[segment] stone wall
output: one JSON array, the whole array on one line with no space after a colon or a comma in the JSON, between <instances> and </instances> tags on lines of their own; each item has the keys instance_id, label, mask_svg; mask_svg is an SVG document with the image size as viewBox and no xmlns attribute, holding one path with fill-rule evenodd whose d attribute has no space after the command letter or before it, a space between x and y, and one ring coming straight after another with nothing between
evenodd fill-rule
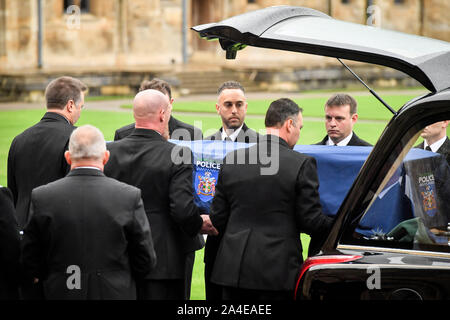
<instances>
[{"instance_id":1,"label":"stone wall","mask_svg":"<svg viewBox=\"0 0 450 320\"><path fill-rule=\"evenodd\" d=\"M41 0L43 4L43 68L70 70L71 68L88 70L144 68L158 70L180 66L182 62L182 0L89 0L89 13L83 13L75 18L64 10L64 0ZM450 41L450 2L446 0L405 0L401 1L387 0L258 0L251 2L244 0L188 0L187 26L221 20L233 15L274 5L284 4L310 7L332 15L335 18L357 23L366 23L370 20L383 28L418 34ZM38 0L0 0L0 72L11 72L18 70L36 69L38 58L37 54L38 38ZM192 64L201 64L228 65L216 43L210 43L199 39L193 31L188 30L188 53ZM247 49L242 59L243 63L265 65L278 63L280 56L279 52L266 51L262 53ZM296 54L282 53L283 63L297 65L321 67L328 64L327 59L302 56L300 60ZM368 3L376 7L371 13L367 12Z\"/></svg>"},{"instance_id":2,"label":"stone wall","mask_svg":"<svg viewBox=\"0 0 450 320\"><path fill-rule=\"evenodd\" d=\"M182 45L182 0L89 0L89 11L74 15L64 9L64 0L41 0L43 11L43 28L42 67L38 69L38 0L0 0L0 96L22 96L25 90L36 91L39 79L46 79L56 74L87 75L94 94L123 93L133 89L135 84L126 83L150 75L167 75L184 73L197 74L191 81L202 81L202 74L231 69L263 84L263 88L268 89L275 83L282 88L293 88L325 84L325 79L308 83L297 77L302 74L314 75L317 69L328 70L332 76L340 65L334 58L248 47L237 55L237 60L224 60L225 54L217 42L209 42L198 38L197 33L186 29L188 64L183 64ZM187 0L187 26L218 21L237 14L280 4L310 7L328 14L337 19L364 24L371 23L376 26L450 41L450 1L445 0L210 0ZM388 80L393 84L409 84L403 80ZM353 67L360 67L359 63L347 62ZM371 79L380 73L370 72ZM269 82L269 73L276 74ZM330 79L330 85L339 83ZM205 85L197 84L196 89Z\"/></svg>"}]
</instances>

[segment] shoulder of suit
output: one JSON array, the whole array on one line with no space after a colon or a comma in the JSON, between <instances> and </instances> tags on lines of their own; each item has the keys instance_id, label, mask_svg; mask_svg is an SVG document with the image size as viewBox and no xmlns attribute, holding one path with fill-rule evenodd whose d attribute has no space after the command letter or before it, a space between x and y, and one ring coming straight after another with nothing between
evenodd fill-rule
<instances>
[{"instance_id":1,"label":"shoulder of suit","mask_svg":"<svg viewBox=\"0 0 450 320\"><path fill-rule=\"evenodd\" d=\"M118 141L123 139L130 135L133 131L135 127L135 124L133 123L128 125L127 125L120 128L115 131L114 137L114 141Z\"/></svg>"},{"instance_id":2,"label":"shoulder of suit","mask_svg":"<svg viewBox=\"0 0 450 320\"><path fill-rule=\"evenodd\" d=\"M43 122L42 120L30 127L29 127L15 137L14 140L26 139L30 135L35 135L36 131L42 132L42 128L45 128L45 132L49 135L54 135L55 132L58 132L58 136L61 132L65 136L70 137L71 132L77 128L63 119L59 121Z\"/></svg>"},{"instance_id":3,"label":"shoulder of suit","mask_svg":"<svg viewBox=\"0 0 450 320\"><path fill-rule=\"evenodd\" d=\"M119 197L122 193L122 195L126 192L132 193L133 194L137 193L141 194L141 190L138 188L113 178L106 176L104 176L103 183L108 183L111 187L119 189L117 194Z\"/></svg>"},{"instance_id":4,"label":"shoulder of suit","mask_svg":"<svg viewBox=\"0 0 450 320\"><path fill-rule=\"evenodd\" d=\"M328 135L326 135L322 140L314 144L317 145L326 145L326 143L328 139Z\"/></svg>"},{"instance_id":5,"label":"shoulder of suit","mask_svg":"<svg viewBox=\"0 0 450 320\"><path fill-rule=\"evenodd\" d=\"M175 124L175 129L178 128L182 128L195 129L199 129L195 127L194 126L187 123L181 121L173 117L171 118L174 120Z\"/></svg>"},{"instance_id":6,"label":"shoulder of suit","mask_svg":"<svg viewBox=\"0 0 450 320\"><path fill-rule=\"evenodd\" d=\"M353 132L353 136L348 145L351 146L372 146L372 144L371 144L366 141L365 141L360 138Z\"/></svg>"},{"instance_id":7,"label":"shoulder of suit","mask_svg":"<svg viewBox=\"0 0 450 320\"><path fill-rule=\"evenodd\" d=\"M129 131L134 130L135 126L135 123L130 123L132 124L129 124L117 129L116 132L117 133L121 133Z\"/></svg>"},{"instance_id":8,"label":"shoulder of suit","mask_svg":"<svg viewBox=\"0 0 450 320\"><path fill-rule=\"evenodd\" d=\"M221 130L220 129L213 134L203 139L205 140L221 140L222 138L221 134Z\"/></svg>"},{"instance_id":9,"label":"shoulder of suit","mask_svg":"<svg viewBox=\"0 0 450 320\"><path fill-rule=\"evenodd\" d=\"M250 128L246 128L248 129L244 131L245 134L249 136L253 136L255 137L262 136L259 133L254 130Z\"/></svg>"}]
</instances>

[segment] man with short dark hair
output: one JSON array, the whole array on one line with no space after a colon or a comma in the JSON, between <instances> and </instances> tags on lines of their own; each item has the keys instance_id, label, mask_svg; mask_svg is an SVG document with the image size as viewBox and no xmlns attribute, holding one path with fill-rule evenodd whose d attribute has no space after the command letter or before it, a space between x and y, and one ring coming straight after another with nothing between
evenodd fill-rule
<instances>
[{"instance_id":1,"label":"man with short dark hair","mask_svg":"<svg viewBox=\"0 0 450 320\"><path fill-rule=\"evenodd\" d=\"M88 89L80 80L70 77L60 77L50 82L45 92L47 111L39 123L27 129L22 133L15 137L11 144L8 157L8 172L7 176L8 186L13 194L17 217L20 229L26 225L28 218L28 212L31 192L34 188L56 180L65 176L69 172L69 167L65 161L64 154L67 148L70 135L75 128L74 125L79 118L84 104L84 92Z\"/></svg>"},{"instance_id":2,"label":"man with short dark hair","mask_svg":"<svg viewBox=\"0 0 450 320\"><path fill-rule=\"evenodd\" d=\"M322 145L351 146L371 146L371 144L359 138L353 131L353 127L357 121L358 117L357 110L357 103L354 98L347 94L338 93L329 98L325 105L325 125L327 132L327 136L321 141L315 144Z\"/></svg>"},{"instance_id":3,"label":"man with short dark hair","mask_svg":"<svg viewBox=\"0 0 450 320\"><path fill-rule=\"evenodd\" d=\"M65 177L49 184L37 188L32 191L30 210L30 221L24 231L23 266L28 279L35 284L43 283L44 299L70 300L77 299L87 300L136 299L136 281L141 281L152 269L156 263L156 258L149 224L145 212L139 189L107 177L103 173L103 169L109 158L103 134L95 127L87 125L74 130L70 138L69 150L65 152L65 159L71 167L70 173Z\"/></svg>"},{"instance_id":4,"label":"man with short dark hair","mask_svg":"<svg viewBox=\"0 0 450 320\"><path fill-rule=\"evenodd\" d=\"M243 87L238 81L226 81L218 88L218 100L216 104L216 110L222 121L222 127L216 132L204 139L207 140L221 140L237 142L256 142L259 136L255 131L249 128L244 122L248 105L246 101L245 92Z\"/></svg>"},{"instance_id":5,"label":"man with short dark hair","mask_svg":"<svg viewBox=\"0 0 450 320\"><path fill-rule=\"evenodd\" d=\"M314 158L292 150L298 140L303 123L301 110L296 103L289 99L280 99L271 103L266 115L265 123L267 135L262 137L257 144L249 148L239 149L227 155L221 168L211 209L210 217L213 224L223 235L217 255L211 281L224 287L223 292L223 299L252 299L287 300L293 298L293 292L302 261L302 248L299 233L318 234L325 237L331 225L331 219L323 215L319 199L316 163ZM275 169L267 171L269 162Z\"/></svg>"},{"instance_id":6,"label":"man with short dark hair","mask_svg":"<svg viewBox=\"0 0 450 320\"><path fill-rule=\"evenodd\" d=\"M225 141L251 143L257 142L260 137L258 133L248 127L244 122L248 105L246 100L244 87L237 81L230 80L223 83L218 89L218 100L216 104L216 110L221 118L222 126L219 130L206 138L205 140ZM205 247L204 255L205 269L205 290L206 300L215 301L220 300L222 296L222 289L218 286L210 281L213 266L220 240L221 235L217 236L208 236Z\"/></svg>"},{"instance_id":7,"label":"man with short dark hair","mask_svg":"<svg viewBox=\"0 0 450 320\"><path fill-rule=\"evenodd\" d=\"M203 137L202 131L198 128L191 125L183 122L177 119L171 115L168 123L169 135L169 139L180 140L201 140ZM143 80L140 86L139 91L140 92L144 90L151 89L160 91L168 97L171 105L173 105L174 99L172 96L171 88L168 82L157 78L151 80ZM131 134L135 127L135 123L132 123L116 130L114 138L114 142L115 141L122 139Z\"/></svg>"}]
</instances>

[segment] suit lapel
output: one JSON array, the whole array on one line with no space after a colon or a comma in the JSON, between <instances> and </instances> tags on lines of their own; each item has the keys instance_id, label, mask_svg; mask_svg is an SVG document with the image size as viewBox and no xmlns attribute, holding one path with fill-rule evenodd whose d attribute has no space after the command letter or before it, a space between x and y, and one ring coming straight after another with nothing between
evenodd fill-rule
<instances>
[{"instance_id":1,"label":"suit lapel","mask_svg":"<svg viewBox=\"0 0 450 320\"><path fill-rule=\"evenodd\" d=\"M445 155L449 153L450 149L450 141L448 137L447 137L443 144L442 145L437 151L437 153L443 154Z\"/></svg>"}]
</instances>

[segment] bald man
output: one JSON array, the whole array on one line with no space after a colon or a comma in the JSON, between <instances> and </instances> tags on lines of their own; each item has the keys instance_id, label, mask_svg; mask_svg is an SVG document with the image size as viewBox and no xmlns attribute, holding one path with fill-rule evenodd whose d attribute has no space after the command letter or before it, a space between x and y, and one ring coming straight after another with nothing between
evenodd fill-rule
<instances>
[{"instance_id":1,"label":"bald man","mask_svg":"<svg viewBox=\"0 0 450 320\"><path fill-rule=\"evenodd\" d=\"M209 216L200 214L198 207L194 204L192 178L192 154L188 148L181 148L167 141L168 133L168 123L171 113L171 107L167 96L156 90L149 89L138 93L133 102L133 113L135 120L135 130L124 139L107 144L111 155L110 160L105 168L105 174L141 189L147 216L151 226L158 261L154 270L147 276L145 285L138 289L139 299L164 300L181 300L186 298L186 267L187 261L197 250L202 248L203 244L198 236L199 233L212 234L218 234L209 221Z\"/></svg>"},{"instance_id":2,"label":"bald man","mask_svg":"<svg viewBox=\"0 0 450 320\"><path fill-rule=\"evenodd\" d=\"M97 128L87 125L77 129L70 135L69 150L65 152L65 158L71 169L70 173L65 177L52 183L36 188L32 191L30 209L30 221L24 230L23 265L27 275L29 285L36 286L43 285L44 299L84 299L89 300L136 299L136 282L142 281L156 263L150 228L145 212L139 189L107 177L102 172L109 156L103 135Z\"/></svg>"}]
</instances>

